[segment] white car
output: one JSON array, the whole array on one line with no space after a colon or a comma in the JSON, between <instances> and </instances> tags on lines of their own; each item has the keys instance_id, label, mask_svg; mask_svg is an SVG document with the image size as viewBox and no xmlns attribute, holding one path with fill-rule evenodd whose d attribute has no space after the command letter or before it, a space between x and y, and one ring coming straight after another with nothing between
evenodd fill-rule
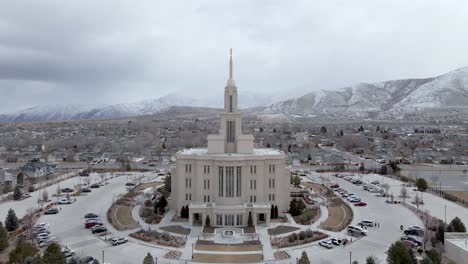
<instances>
[{"instance_id":1,"label":"white car","mask_svg":"<svg viewBox=\"0 0 468 264\"><path fill-rule=\"evenodd\" d=\"M71 200L67 199L62 199L58 201L58 204L70 204L73 202Z\"/></svg>"},{"instance_id":2,"label":"white car","mask_svg":"<svg viewBox=\"0 0 468 264\"><path fill-rule=\"evenodd\" d=\"M351 234L355 234L365 236L367 235L367 230L364 230L364 229L357 226L348 226L347 231Z\"/></svg>"},{"instance_id":3,"label":"white car","mask_svg":"<svg viewBox=\"0 0 468 264\"><path fill-rule=\"evenodd\" d=\"M331 241L329 240L322 240L324 241L320 241L319 244L319 245L328 249L334 248L333 247L333 245Z\"/></svg>"},{"instance_id":4,"label":"white car","mask_svg":"<svg viewBox=\"0 0 468 264\"><path fill-rule=\"evenodd\" d=\"M113 238L112 241L112 245L115 246L128 242L128 239L126 238Z\"/></svg>"}]
</instances>

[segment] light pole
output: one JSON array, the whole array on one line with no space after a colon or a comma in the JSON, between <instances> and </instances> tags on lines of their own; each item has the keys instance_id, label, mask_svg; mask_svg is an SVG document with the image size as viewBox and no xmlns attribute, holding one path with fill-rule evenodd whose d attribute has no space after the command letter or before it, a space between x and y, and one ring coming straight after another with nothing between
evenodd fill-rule
<instances>
[{"instance_id":1,"label":"light pole","mask_svg":"<svg viewBox=\"0 0 468 264\"><path fill-rule=\"evenodd\" d=\"M102 260L103 264L105 263L104 260L105 259L104 254L104 249L102 252Z\"/></svg>"},{"instance_id":2,"label":"light pole","mask_svg":"<svg viewBox=\"0 0 468 264\"><path fill-rule=\"evenodd\" d=\"M351 251L349 252L350 256L349 263L352 264L352 252Z\"/></svg>"},{"instance_id":3,"label":"light pole","mask_svg":"<svg viewBox=\"0 0 468 264\"><path fill-rule=\"evenodd\" d=\"M444 223L447 224L446 217L447 206L445 204L444 209L444 215L445 219L444 217Z\"/></svg>"}]
</instances>

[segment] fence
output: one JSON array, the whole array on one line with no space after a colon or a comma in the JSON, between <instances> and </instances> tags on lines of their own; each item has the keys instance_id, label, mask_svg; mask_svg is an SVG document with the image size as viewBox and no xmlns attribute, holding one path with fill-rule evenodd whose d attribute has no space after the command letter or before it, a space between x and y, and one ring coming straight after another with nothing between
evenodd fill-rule
<instances>
[{"instance_id":1,"label":"fence","mask_svg":"<svg viewBox=\"0 0 468 264\"><path fill-rule=\"evenodd\" d=\"M468 207L468 200L467 200L463 197L459 195L453 194L439 188L430 186L428 189L431 193L441 197L448 200L459 204L465 207ZM462 192L464 194L466 193L461 191L459 192Z\"/></svg>"}]
</instances>

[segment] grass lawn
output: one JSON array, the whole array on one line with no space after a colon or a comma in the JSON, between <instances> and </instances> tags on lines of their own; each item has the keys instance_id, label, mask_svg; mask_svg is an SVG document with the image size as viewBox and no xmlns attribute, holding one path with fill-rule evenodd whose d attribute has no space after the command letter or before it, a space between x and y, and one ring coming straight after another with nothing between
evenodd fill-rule
<instances>
[{"instance_id":1,"label":"grass lawn","mask_svg":"<svg viewBox=\"0 0 468 264\"><path fill-rule=\"evenodd\" d=\"M331 227L337 227L341 225L342 223L346 221L346 216L347 218L346 211L343 204L339 206L332 207L328 207L329 215L328 217L323 224L324 225Z\"/></svg>"},{"instance_id":2,"label":"grass lawn","mask_svg":"<svg viewBox=\"0 0 468 264\"><path fill-rule=\"evenodd\" d=\"M194 254L193 255L193 262L214 263L257 263L262 261L262 255L260 254L210 254L196 253Z\"/></svg>"},{"instance_id":3,"label":"grass lawn","mask_svg":"<svg viewBox=\"0 0 468 264\"><path fill-rule=\"evenodd\" d=\"M179 225L172 225L174 226L170 226L160 227L160 229L165 231L174 233L183 235L187 235L190 234L191 230L190 228L186 228Z\"/></svg>"},{"instance_id":4,"label":"grass lawn","mask_svg":"<svg viewBox=\"0 0 468 264\"><path fill-rule=\"evenodd\" d=\"M283 225L281 225L274 228L271 228L267 230L269 235L278 235L295 231L300 229L300 228L289 226Z\"/></svg>"},{"instance_id":5,"label":"grass lawn","mask_svg":"<svg viewBox=\"0 0 468 264\"><path fill-rule=\"evenodd\" d=\"M122 229L131 229L137 227L138 225L134 220L132 216L132 207L129 206L117 205L113 208L112 216L115 224Z\"/></svg>"}]
</instances>

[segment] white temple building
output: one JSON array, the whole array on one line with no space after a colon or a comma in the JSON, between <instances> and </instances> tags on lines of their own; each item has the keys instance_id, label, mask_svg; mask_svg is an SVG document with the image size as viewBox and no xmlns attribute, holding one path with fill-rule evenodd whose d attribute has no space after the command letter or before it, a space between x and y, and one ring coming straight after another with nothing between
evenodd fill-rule
<instances>
[{"instance_id":1,"label":"white temple building","mask_svg":"<svg viewBox=\"0 0 468 264\"><path fill-rule=\"evenodd\" d=\"M171 192L168 205L179 214L183 206L189 206L189 224L205 225L207 216L209 216L211 226L247 226L250 213L254 225L263 223L269 226L271 207L276 205L279 216L288 209L290 201L289 197L290 175L286 167L286 160L283 152L275 149L254 148L254 135L243 134L241 124L241 115L238 111L238 99L237 88L233 78L233 72L232 49L231 51L229 69L229 77L224 93L224 112L221 116L221 126L218 134L208 136L208 148L199 148L185 149L176 153L176 168L172 171Z\"/></svg>"}]
</instances>

